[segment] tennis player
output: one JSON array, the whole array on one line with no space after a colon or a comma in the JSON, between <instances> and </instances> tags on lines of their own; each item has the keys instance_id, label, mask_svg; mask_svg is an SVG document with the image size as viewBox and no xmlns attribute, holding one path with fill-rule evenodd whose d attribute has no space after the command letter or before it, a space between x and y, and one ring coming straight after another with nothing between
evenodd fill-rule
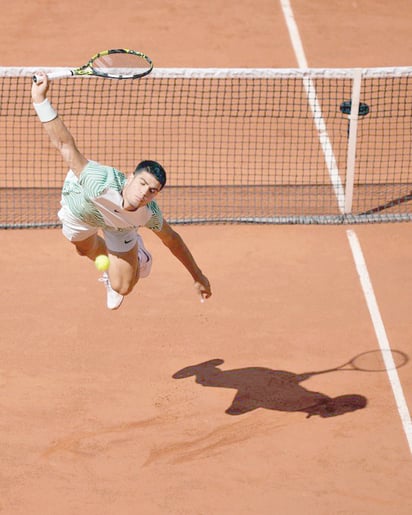
<instances>
[{"instance_id":1,"label":"tennis player","mask_svg":"<svg viewBox=\"0 0 412 515\"><path fill-rule=\"evenodd\" d=\"M152 257L145 247L142 239L138 232L139 227L146 227L152 230L184 266L193 278L195 289L202 301L212 295L209 280L202 272L182 238L164 219L155 198L166 184L166 173L159 163L149 160L140 162L133 173L126 177L122 172L112 167L88 160L78 149L72 135L47 98L50 82L45 73L39 72L37 76L42 80L32 84L32 98L34 107L54 147L58 149L69 169L62 188L61 205L58 215L62 223L62 233L75 246L78 253L94 261L98 255L107 254L110 260L110 267L108 273L104 273L102 279L107 289L107 307L113 310L119 308L125 296L131 293L138 280L149 275L152 263Z\"/></svg>"}]
</instances>

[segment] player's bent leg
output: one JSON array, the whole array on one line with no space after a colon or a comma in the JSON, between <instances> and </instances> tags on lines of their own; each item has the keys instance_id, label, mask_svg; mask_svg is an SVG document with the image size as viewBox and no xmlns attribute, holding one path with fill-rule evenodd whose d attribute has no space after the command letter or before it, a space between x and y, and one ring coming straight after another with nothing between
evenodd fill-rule
<instances>
[{"instance_id":1,"label":"player's bent leg","mask_svg":"<svg viewBox=\"0 0 412 515\"><path fill-rule=\"evenodd\" d=\"M109 273L111 286L115 291L124 296L128 295L133 289L138 280L138 271L137 244L132 249L127 252L117 252L112 250L108 250L110 265Z\"/></svg>"},{"instance_id":2,"label":"player's bent leg","mask_svg":"<svg viewBox=\"0 0 412 515\"><path fill-rule=\"evenodd\" d=\"M134 230L125 232L105 230L104 233L106 246L110 261L110 266L108 274L104 274L102 281L105 283L107 292L107 307L110 309L117 309L123 301L123 297L131 293L140 278L146 277L150 274L152 262L152 257L145 247L141 238Z\"/></svg>"},{"instance_id":3,"label":"player's bent leg","mask_svg":"<svg viewBox=\"0 0 412 515\"><path fill-rule=\"evenodd\" d=\"M104 241L101 237L95 234L85 239L80 241L72 241L72 242L76 248L78 255L85 256L94 261L97 256L102 254L106 254L107 250L106 245Z\"/></svg>"},{"instance_id":4,"label":"player's bent leg","mask_svg":"<svg viewBox=\"0 0 412 515\"><path fill-rule=\"evenodd\" d=\"M152 257L145 247L142 239L138 233L134 230L125 232L105 230L104 234L111 264L109 273L111 282L113 289L123 295L129 294L137 283L140 278L146 277L150 274L152 262Z\"/></svg>"},{"instance_id":5,"label":"player's bent leg","mask_svg":"<svg viewBox=\"0 0 412 515\"><path fill-rule=\"evenodd\" d=\"M104 272L103 276L100 280L105 284L107 295L107 307L111 310L115 310L119 308L123 301L124 296L128 295L132 290L136 281L134 279L136 274L135 271L137 267L137 247L135 244L135 248L127 252L119 252L108 250L110 265L109 272Z\"/></svg>"}]
</instances>

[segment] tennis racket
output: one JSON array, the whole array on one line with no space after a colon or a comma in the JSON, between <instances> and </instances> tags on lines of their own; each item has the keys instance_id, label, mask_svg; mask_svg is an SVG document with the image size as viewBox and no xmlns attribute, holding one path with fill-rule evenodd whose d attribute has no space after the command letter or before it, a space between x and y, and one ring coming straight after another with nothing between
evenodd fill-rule
<instances>
[{"instance_id":1,"label":"tennis racket","mask_svg":"<svg viewBox=\"0 0 412 515\"><path fill-rule=\"evenodd\" d=\"M76 76L82 77L87 76L92 76L115 79L134 79L141 78L149 74L153 68L153 64L150 58L146 55L140 52L128 49L113 49L100 52L96 54L84 65L78 68L59 70L48 74L48 78L51 80ZM32 81L39 83L40 78L34 75Z\"/></svg>"},{"instance_id":2,"label":"tennis racket","mask_svg":"<svg viewBox=\"0 0 412 515\"><path fill-rule=\"evenodd\" d=\"M412 192L409 192L409 193L397 198L382 204L376 207L360 213L360 215L368 215L380 212L386 209L392 208L392 207L400 205L411 200L412 200Z\"/></svg>"},{"instance_id":3,"label":"tennis racket","mask_svg":"<svg viewBox=\"0 0 412 515\"><path fill-rule=\"evenodd\" d=\"M402 351L389 349L384 349L380 350L373 350L364 352L359 354L349 361L337 367L309 373L314 375L338 371L353 371L380 372L390 370L397 369L405 365L409 361L409 357Z\"/></svg>"}]
</instances>

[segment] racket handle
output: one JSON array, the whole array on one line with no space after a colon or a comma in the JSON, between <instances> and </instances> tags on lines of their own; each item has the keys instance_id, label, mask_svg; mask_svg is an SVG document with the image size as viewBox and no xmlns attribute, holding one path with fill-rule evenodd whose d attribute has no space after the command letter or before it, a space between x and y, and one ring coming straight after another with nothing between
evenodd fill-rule
<instances>
[{"instance_id":1,"label":"racket handle","mask_svg":"<svg viewBox=\"0 0 412 515\"><path fill-rule=\"evenodd\" d=\"M64 70L60 70L53 72L47 74L48 79L51 80L62 78L67 78L73 76L73 71L70 69L66 69ZM40 77L36 75L33 75L33 82L40 84L42 81Z\"/></svg>"}]
</instances>

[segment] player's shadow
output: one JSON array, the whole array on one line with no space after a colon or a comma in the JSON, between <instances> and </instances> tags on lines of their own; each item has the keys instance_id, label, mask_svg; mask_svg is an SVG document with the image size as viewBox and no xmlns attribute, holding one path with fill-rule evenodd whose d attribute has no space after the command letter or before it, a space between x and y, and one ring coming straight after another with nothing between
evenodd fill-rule
<instances>
[{"instance_id":1,"label":"player's shadow","mask_svg":"<svg viewBox=\"0 0 412 515\"><path fill-rule=\"evenodd\" d=\"M179 379L195 376L195 381L202 386L236 389L237 391L231 405L224 411L230 415L240 415L254 410L258 408L290 412L301 412L306 413L307 417L318 415L323 418L341 415L367 407L367 398L358 394L346 394L334 398L322 393L309 390L299 384L317 373L315 372L297 374L287 371L277 370L261 367L251 367L229 370L222 370L218 367L225 362L221 359L213 359L199 364L186 367L173 374L172 378Z\"/></svg>"}]
</instances>

